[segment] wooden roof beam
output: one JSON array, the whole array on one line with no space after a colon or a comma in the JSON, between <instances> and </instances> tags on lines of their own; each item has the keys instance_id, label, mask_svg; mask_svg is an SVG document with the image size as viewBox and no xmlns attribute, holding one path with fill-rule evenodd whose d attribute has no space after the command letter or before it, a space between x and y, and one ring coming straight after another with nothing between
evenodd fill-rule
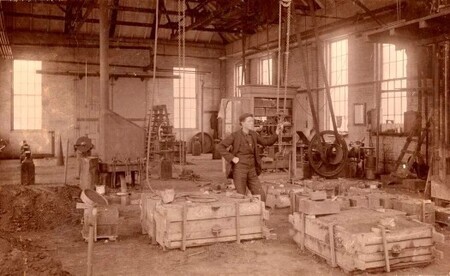
<instances>
[{"instance_id":1,"label":"wooden roof beam","mask_svg":"<svg viewBox=\"0 0 450 276\"><path fill-rule=\"evenodd\" d=\"M90 0L86 8L86 10L81 19L76 18L73 25L72 30L73 33L77 33L81 28L86 20L89 16L93 9L97 1L95 0ZM81 15L82 11L83 4L80 8L80 13Z\"/></svg>"},{"instance_id":2,"label":"wooden roof beam","mask_svg":"<svg viewBox=\"0 0 450 276\"><path fill-rule=\"evenodd\" d=\"M352 2L356 4L358 6L363 10L375 21L381 26L382 26L386 25L376 16L375 15L366 5L359 0L352 0Z\"/></svg>"},{"instance_id":3,"label":"wooden roof beam","mask_svg":"<svg viewBox=\"0 0 450 276\"><path fill-rule=\"evenodd\" d=\"M118 9L113 9L111 15L110 27L109 32L109 38L114 37L117 24ZM118 6L120 0L114 0L113 4L114 6Z\"/></svg>"},{"instance_id":4,"label":"wooden roof beam","mask_svg":"<svg viewBox=\"0 0 450 276\"><path fill-rule=\"evenodd\" d=\"M27 13L13 12L9 12L5 11L4 13L6 16L19 17L33 18L40 19L44 19L60 21L64 21L66 17L62 16L50 15ZM121 21L117 20L116 25L136 27L142 27L147 28L152 27L152 23L146 23L127 21ZM218 29L209 27L198 27L193 30L209 32L216 32L218 31L228 33L240 33L240 30L237 30L225 28ZM170 22L172 23L160 24L158 28L165 29L177 29L177 22ZM92 18L85 19L85 23L89 23L98 24L100 20Z\"/></svg>"},{"instance_id":5,"label":"wooden roof beam","mask_svg":"<svg viewBox=\"0 0 450 276\"><path fill-rule=\"evenodd\" d=\"M235 0L230 0L225 6L220 8L220 9L213 12L208 16L200 20L196 20L195 22L190 25L185 27L185 32L187 32L191 30L198 30L198 28L203 27L210 24L212 21L219 18L228 12L229 8L233 7L233 6L237 5L237 1ZM171 39L176 39L180 35L177 30L175 33L171 35Z\"/></svg>"}]
</instances>

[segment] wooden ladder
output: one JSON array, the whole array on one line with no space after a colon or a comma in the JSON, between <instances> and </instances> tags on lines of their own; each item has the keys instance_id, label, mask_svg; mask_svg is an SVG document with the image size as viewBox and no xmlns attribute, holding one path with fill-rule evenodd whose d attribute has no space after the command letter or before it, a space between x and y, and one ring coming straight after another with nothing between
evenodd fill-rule
<instances>
[{"instance_id":1,"label":"wooden ladder","mask_svg":"<svg viewBox=\"0 0 450 276\"><path fill-rule=\"evenodd\" d=\"M427 120L424 128L421 128L421 124L419 121L410 132L402 149L399 156L396 161L394 171L394 175L400 166L405 163L403 159L406 153L411 154L411 156L406 163L406 168L409 172L415 160L415 159L420 152L421 151L421 147L424 141L429 128L431 124L432 115L430 115ZM409 148L412 141L418 142L412 151ZM414 137L417 133L419 137Z\"/></svg>"},{"instance_id":2,"label":"wooden ladder","mask_svg":"<svg viewBox=\"0 0 450 276\"><path fill-rule=\"evenodd\" d=\"M145 152L147 156L147 151L149 151L149 160L155 160L157 152L162 149L166 149L175 136L173 133L173 126L170 125L169 114L166 105L155 105L149 112L148 116L149 120L146 123L147 125L145 143ZM148 142L150 136L150 145L147 149ZM165 148L161 148L162 145Z\"/></svg>"}]
</instances>

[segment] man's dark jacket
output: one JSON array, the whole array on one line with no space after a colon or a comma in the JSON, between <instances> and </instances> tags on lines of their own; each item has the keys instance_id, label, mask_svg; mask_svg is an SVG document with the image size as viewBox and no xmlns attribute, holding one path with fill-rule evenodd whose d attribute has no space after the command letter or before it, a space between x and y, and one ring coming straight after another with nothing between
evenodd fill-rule
<instances>
[{"instance_id":1,"label":"man's dark jacket","mask_svg":"<svg viewBox=\"0 0 450 276\"><path fill-rule=\"evenodd\" d=\"M222 156L227 161L226 174L227 178L233 178L233 164L232 159L235 157L239 150L239 148L242 143L246 143L242 128L239 130L234 132L219 143L216 148ZM266 138L261 136L254 131L250 130L249 133L253 139L255 163L255 169L258 176L261 172L261 159L257 145L268 146L273 145L277 140L278 136L275 134L272 136ZM232 149L229 152L228 148L232 145Z\"/></svg>"}]
</instances>

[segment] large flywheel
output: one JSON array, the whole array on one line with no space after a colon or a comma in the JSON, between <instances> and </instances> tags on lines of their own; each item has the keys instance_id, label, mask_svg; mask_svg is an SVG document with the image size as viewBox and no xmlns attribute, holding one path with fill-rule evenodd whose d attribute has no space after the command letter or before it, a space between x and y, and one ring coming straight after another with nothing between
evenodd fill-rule
<instances>
[{"instance_id":1,"label":"large flywheel","mask_svg":"<svg viewBox=\"0 0 450 276\"><path fill-rule=\"evenodd\" d=\"M318 174L324 177L335 177L343 170L347 162L348 150L346 142L340 135L336 135L334 131L330 130L326 130L314 135L310 142L308 153L309 162L314 171Z\"/></svg>"}]
</instances>

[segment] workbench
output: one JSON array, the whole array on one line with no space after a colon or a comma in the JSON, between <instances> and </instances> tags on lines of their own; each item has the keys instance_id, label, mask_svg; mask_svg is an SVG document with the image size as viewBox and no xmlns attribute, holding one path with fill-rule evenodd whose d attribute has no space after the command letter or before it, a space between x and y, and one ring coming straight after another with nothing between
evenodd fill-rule
<instances>
[{"instance_id":1,"label":"workbench","mask_svg":"<svg viewBox=\"0 0 450 276\"><path fill-rule=\"evenodd\" d=\"M132 161L127 163L121 162L115 162L109 163L99 162L99 169L101 176L102 174L106 175L105 184L110 181L111 187L115 187L118 177L121 181L125 181L131 184L136 184L136 175L140 176L139 177L138 183L142 183L145 175L145 162L139 160L137 161Z\"/></svg>"}]
</instances>

